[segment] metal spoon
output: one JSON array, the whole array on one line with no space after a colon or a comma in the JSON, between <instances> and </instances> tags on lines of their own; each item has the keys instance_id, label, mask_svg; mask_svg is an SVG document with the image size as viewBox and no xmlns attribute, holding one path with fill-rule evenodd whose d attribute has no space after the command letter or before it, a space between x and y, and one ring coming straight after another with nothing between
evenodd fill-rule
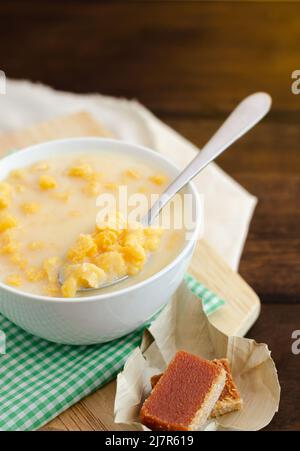
<instances>
[{"instance_id":1,"label":"metal spoon","mask_svg":"<svg viewBox=\"0 0 300 451\"><path fill-rule=\"evenodd\" d=\"M202 149L199 153L165 190L149 210L145 217L141 221L143 226L150 226L163 208L173 197L178 192L206 167L209 163L215 159L232 144L251 129L255 125L268 113L272 101L270 96L265 93L256 93L244 99L233 111L223 124ZM108 282L96 288L79 288L77 292L83 292L99 290L116 284L127 279L129 276L127 275L122 277ZM64 279L63 268L58 272L58 281L62 286Z\"/></svg>"}]
</instances>

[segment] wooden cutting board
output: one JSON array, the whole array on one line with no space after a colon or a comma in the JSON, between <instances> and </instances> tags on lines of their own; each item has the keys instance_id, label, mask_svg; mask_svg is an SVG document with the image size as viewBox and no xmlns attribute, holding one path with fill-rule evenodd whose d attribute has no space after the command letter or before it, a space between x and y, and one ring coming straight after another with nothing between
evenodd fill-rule
<instances>
[{"instance_id":1,"label":"wooden cutting board","mask_svg":"<svg viewBox=\"0 0 300 451\"><path fill-rule=\"evenodd\" d=\"M227 265L224 261L204 240L198 242L190 267L189 272L207 287L224 299L227 304L210 317L211 322L217 327L228 335L244 335L250 328L258 317L260 310L260 301L255 293L244 280ZM88 136L111 136L92 116L85 112L81 112L64 117L54 119L23 130L10 133L0 134L0 155L3 156L9 152L33 144L49 140L71 137ZM113 424L113 408L115 389L115 382L113 381L69 409L42 429L47 430L127 430L134 429L127 426Z\"/></svg>"}]
</instances>

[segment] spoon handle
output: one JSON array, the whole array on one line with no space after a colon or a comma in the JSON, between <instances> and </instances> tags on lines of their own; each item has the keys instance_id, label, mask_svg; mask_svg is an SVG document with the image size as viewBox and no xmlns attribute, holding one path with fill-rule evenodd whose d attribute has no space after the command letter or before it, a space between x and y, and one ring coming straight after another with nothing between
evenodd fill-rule
<instances>
[{"instance_id":1,"label":"spoon handle","mask_svg":"<svg viewBox=\"0 0 300 451\"><path fill-rule=\"evenodd\" d=\"M151 225L153 221L157 216L161 210L177 192L185 186L189 182L203 169L212 161L215 159L233 143L246 133L250 129L260 121L269 111L271 104L271 97L265 93L256 93L244 99L233 111L223 124L206 144L199 153L178 176L174 181L170 183L166 189L148 212L143 221L144 224Z\"/></svg>"}]
</instances>

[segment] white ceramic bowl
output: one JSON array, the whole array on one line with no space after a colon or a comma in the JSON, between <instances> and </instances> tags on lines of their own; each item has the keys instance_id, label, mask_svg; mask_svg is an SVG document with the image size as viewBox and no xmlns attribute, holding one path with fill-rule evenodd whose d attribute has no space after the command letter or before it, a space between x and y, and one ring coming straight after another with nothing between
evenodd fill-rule
<instances>
[{"instance_id":1,"label":"white ceramic bowl","mask_svg":"<svg viewBox=\"0 0 300 451\"><path fill-rule=\"evenodd\" d=\"M0 312L13 322L28 332L48 340L59 343L81 345L105 342L122 336L132 331L144 323L169 300L181 282L190 260L194 249L199 230L199 206L197 193L193 185L189 184L186 189L193 197L195 202L197 219L195 228L190 239L176 258L159 272L145 280L129 287L121 289L117 285L114 292L79 298L64 299L60 298L53 298L26 293L6 285L0 282ZM61 155L73 153L111 151L124 152L154 164L171 177L175 177L179 171L172 163L154 151L138 146L114 140L98 138L77 138L48 142L32 146L3 158L0 162L0 180L4 179L11 170L29 165L37 161L57 154Z\"/></svg>"}]
</instances>

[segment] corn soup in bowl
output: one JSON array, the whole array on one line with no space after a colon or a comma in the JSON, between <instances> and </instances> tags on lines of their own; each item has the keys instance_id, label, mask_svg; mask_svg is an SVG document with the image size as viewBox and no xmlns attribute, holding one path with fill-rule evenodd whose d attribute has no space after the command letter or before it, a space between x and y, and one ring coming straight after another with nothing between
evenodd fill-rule
<instances>
[{"instance_id":1,"label":"corn soup in bowl","mask_svg":"<svg viewBox=\"0 0 300 451\"><path fill-rule=\"evenodd\" d=\"M78 138L42 143L11 154L0 161L0 312L28 332L54 342L79 345L105 342L129 333L146 321L168 301L181 282L191 257L198 235L200 221L197 194L192 184L183 189L174 205L166 206L157 220L151 227L141 225L140 221L152 204L179 172L173 164L159 154L146 148L110 139L94 138ZM111 286L105 287L108 282L127 275L127 279ZM58 273L63 267L65 276L63 282L59 283ZM188 214L192 219L188 228L182 218ZM97 291L82 291L81 288L98 288Z\"/></svg>"}]
</instances>

